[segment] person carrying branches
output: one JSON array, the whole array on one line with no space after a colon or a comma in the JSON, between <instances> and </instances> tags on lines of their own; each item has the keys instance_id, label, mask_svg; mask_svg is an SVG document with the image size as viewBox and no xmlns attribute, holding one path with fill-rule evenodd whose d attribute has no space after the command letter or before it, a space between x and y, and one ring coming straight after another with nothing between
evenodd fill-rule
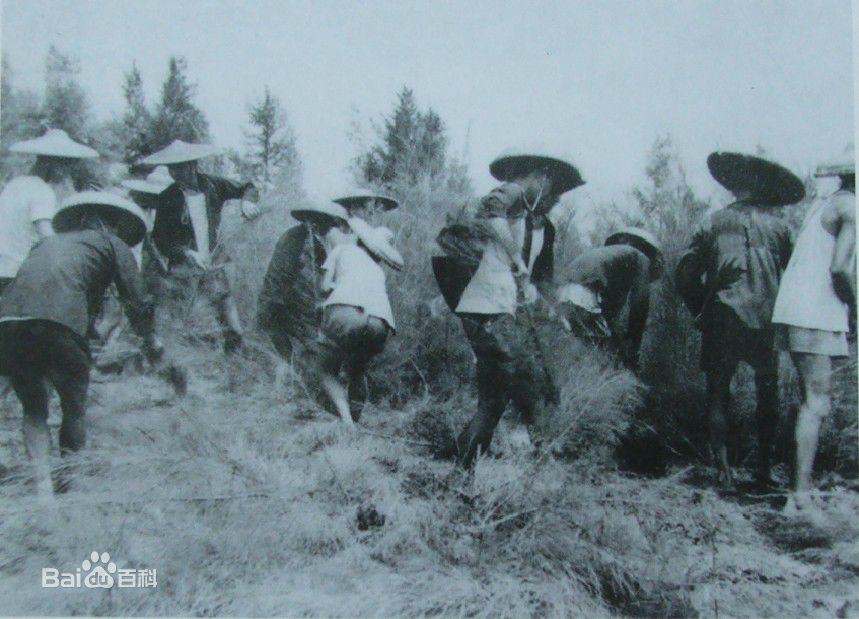
<instances>
[{"instance_id":1,"label":"person carrying branches","mask_svg":"<svg viewBox=\"0 0 859 619\"><path fill-rule=\"evenodd\" d=\"M774 208L799 202L805 195L804 186L798 177L780 165L758 157L732 152L713 152L706 161L713 177L734 195L735 201L709 216L696 232L676 271L676 287L702 332L701 369L706 373L706 392L710 441L722 489L732 492L735 488L726 447L731 381L740 361L747 362L754 371L757 402L756 416L758 440L756 483L763 488L771 487L770 457L778 416L778 358L773 348L772 311L781 278L793 249L788 226L774 215Z\"/></svg>"},{"instance_id":2,"label":"person carrying branches","mask_svg":"<svg viewBox=\"0 0 859 619\"><path fill-rule=\"evenodd\" d=\"M533 307L552 298L553 290L555 228L547 216L562 194L584 183L578 170L567 160L542 153L521 150L504 153L490 164L490 173L503 183L481 199L470 236L479 242L479 250L466 248L463 256L457 238L463 238L457 225L441 231L438 243L454 255L433 258L433 266L441 292L460 319L475 356L477 368L478 409L457 439L458 457L464 466L471 467L477 454L488 451L496 426L511 400L519 410L525 423L531 425L541 412L557 401L558 389L549 372L534 325Z\"/></svg>"},{"instance_id":3,"label":"person carrying branches","mask_svg":"<svg viewBox=\"0 0 859 619\"><path fill-rule=\"evenodd\" d=\"M256 218L260 213L257 190L252 183L239 183L220 177L199 172L198 160L218 153L212 145L188 143L177 139L163 149L140 160L140 165L151 166L166 165L173 183L157 196L152 239L157 250L166 257L171 275L180 279L198 279L201 290L216 311L223 333L223 350L229 354L239 349L243 341L243 331L226 268L229 258L226 248L219 242L218 235L223 207L227 200L241 200L241 214L246 219Z\"/></svg>"}]
</instances>

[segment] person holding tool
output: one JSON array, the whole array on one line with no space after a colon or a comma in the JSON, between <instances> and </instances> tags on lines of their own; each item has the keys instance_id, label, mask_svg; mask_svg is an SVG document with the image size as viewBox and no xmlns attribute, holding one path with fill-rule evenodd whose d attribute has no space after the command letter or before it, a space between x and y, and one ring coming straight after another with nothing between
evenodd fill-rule
<instances>
[{"instance_id":1,"label":"person holding tool","mask_svg":"<svg viewBox=\"0 0 859 619\"><path fill-rule=\"evenodd\" d=\"M578 170L567 160L540 152L509 151L491 162L490 173L504 183L482 198L473 223L476 230L472 237L484 239L476 268L460 272L470 262L461 256L448 256L434 261L434 268L442 293L460 318L476 358L477 371L478 409L457 439L458 456L464 466L471 467L477 454L488 450L495 428L511 400L520 411L526 424L532 424L540 413L557 401L558 389L548 371L533 322L532 307L551 298L554 263L553 253L555 230L548 216L561 194L585 183ZM444 229L438 238L441 247L449 247L446 241L450 236Z\"/></svg>"}]
</instances>

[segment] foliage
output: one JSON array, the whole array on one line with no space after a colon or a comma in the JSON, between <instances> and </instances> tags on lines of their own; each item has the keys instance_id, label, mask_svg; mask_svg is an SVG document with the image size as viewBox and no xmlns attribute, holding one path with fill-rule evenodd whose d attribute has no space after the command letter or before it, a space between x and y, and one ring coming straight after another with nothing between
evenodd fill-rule
<instances>
[{"instance_id":1,"label":"foliage","mask_svg":"<svg viewBox=\"0 0 859 619\"><path fill-rule=\"evenodd\" d=\"M131 69L124 76L123 93L126 104L126 108L121 120L121 130L125 140L123 158L125 162L131 164L152 151L150 144L153 119L145 100L142 77L135 62Z\"/></svg>"},{"instance_id":2,"label":"foliage","mask_svg":"<svg viewBox=\"0 0 859 619\"><path fill-rule=\"evenodd\" d=\"M300 162L296 147L295 136L289 124L286 112L280 100L266 87L263 95L248 107L249 128L245 130L246 146L243 154L232 152L230 156L231 162L241 177L251 180L260 188L270 188L277 178L282 177L286 174L292 175L297 185L299 181L297 177L300 172Z\"/></svg>"},{"instance_id":3,"label":"foliage","mask_svg":"<svg viewBox=\"0 0 859 619\"><path fill-rule=\"evenodd\" d=\"M188 142L207 142L209 137L208 123L203 112L193 102L197 87L187 77L187 60L180 56L171 56L168 62L168 74L162 86L160 99L152 119L152 124L147 145L149 152L154 152L166 146L176 138Z\"/></svg>"},{"instance_id":4,"label":"foliage","mask_svg":"<svg viewBox=\"0 0 859 619\"><path fill-rule=\"evenodd\" d=\"M444 124L436 112L430 108L423 112L419 110L412 90L405 86L398 96L398 103L390 115L383 119L382 127L375 127L376 143L359 154L353 164L361 180L372 184L387 185L398 179L404 179L414 183L421 177L433 177L445 172L447 141Z\"/></svg>"},{"instance_id":5,"label":"foliage","mask_svg":"<svg viewBox=\"0 0 859 619\"><path fill-rule=\"evenodd\" d=\"M80 69L78 60L61 52L52 44L47 52L46 63L46 81L43 114L47 127L62 129L66 131L72 139L83 142L87 141L91 120L91 109L85 93L77 81Z\"/></svg>"}]
</instances>

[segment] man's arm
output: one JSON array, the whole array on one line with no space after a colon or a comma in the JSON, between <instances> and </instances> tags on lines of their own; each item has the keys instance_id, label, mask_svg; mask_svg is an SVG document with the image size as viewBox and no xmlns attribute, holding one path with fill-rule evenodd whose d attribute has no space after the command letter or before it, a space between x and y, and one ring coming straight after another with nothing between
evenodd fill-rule
<instances>
[{"instance_id":1,"label":"man's arm","mask_svg":"<svg viewBox=\"0 0 859 619\"><path fill-rule=\"evenodd\" d=\"M510 183L506 183L493 190L483 198L477 216L483 230L488 236L499 244L509 256L514 268L514 274L527 274L527 268L521 255L521 248L514 238L509 223L509 216L520 214L515 212L517 203L521 199L522 191L519 186Z\"/></svg>"},{"instance_id":2,"label":"man's arm","mask_svg":"<svg viewBox=\"0 0 859 619\"><path fill-rule=\"evenodd\" d=\"M119 297L132 328L137 335L144 338L144 352L152 362L161 356L162 349L154 334L154 304L145 294L142 278L131 250L119 240L111 239L115 263L114 268L114 279Z\"/></svg>"},{"instance_id":3,"label":"man's arm","mask_svg":"<svg viewBox=\"0 0 859 619\"><path fill-rule=\"evenodd\" d=\"M836 241L830 268L830 272L835 292L842 301L852 306L855 302L856 296L855 253L856 238L855 223L855 207L852 199L842 198L826 209L830 212L824 214L823 226L835 232Z\"/></svg>"},{"instance_id":4,"label":"man's arm","mask_svg":"<svg viewBox=\"0 0 859 619\"><path fill-rule=\"evenodd\" d=\"M243 204L242 211L242 215L248 218L256 217L259 213L259 208L256 203L259 201L259 193L255 186L249 182L244 183L236 182L226 178L215 176L205 175L217 197L216 201L219 206L223 206L223 203L228 200L249 200L250 204Z\"/></svg>"}]
</instances>

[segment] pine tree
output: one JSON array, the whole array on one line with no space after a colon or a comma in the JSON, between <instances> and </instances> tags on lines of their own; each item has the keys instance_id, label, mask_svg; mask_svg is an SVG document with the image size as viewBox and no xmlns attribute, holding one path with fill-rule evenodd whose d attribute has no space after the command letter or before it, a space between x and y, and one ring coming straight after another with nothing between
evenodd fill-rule
<instances>
[{"instance_id":1,"label":"pine tree","mask_svg":"<svg viewBox=\"0 0 859 619\"><path fill-rule=\"evenodd\" d=\"M193 100L197 88L187 79L187 61L182 57L170 57L168 75L162 86L161 98L152 122L150 137L147 145L150 152L163 148L175 139L179 139L189 142L204 142L208 140L208 123L203 112L194 105Z\"/></svg>"},{"instance_id":2,"label":"pine tree","mask_svg":"<svg viewBox=\"0 0 859 619\"><path fill-rule=\"evenodd\" d=\"M413 181L423 174L433 177L445 170L447 141L444 124L439 115L430 108L425 113L419 110L412 90L405 86L398 96L398 103L390 117L384 119L382 127L377 130L379 141L365 153L359 156L355 163L363 180L372 183L390 184L395 178L405 178Z\"/></svg>"},{"instance_id":3,"label":"pine tree","mask_svg":"<svg viewBox=\"0 0 859 619\"><path fill-rule=\"evenodd\" d=\"M145 103L142 78L135 62L130 71L124 74L123 92L126 103L126 108L121 123L122 136L124 141L123 150L123 159L129 164L152 151L150 144L152 137L152 117Z\"/></svg>"},{"instance_id":4,"label":"pine tree","mask_svg":"<svg viewBox=\"0 0 859 619\"><path fill-rule=\"evenodd\" d=\"M289 125L285 111L279 99L266 87L262 97L248 107L250 129L245 131L246 149L242 160L253 181L266 189L286 171L297 172L300 164L295 144L295 137Z\"/></svg>"},{"instance_id":5,"label":"pine tree","mask_svg":"<svg viewBox=\"0 0 859 619\"><path fill-rule=\"evenodd\" d=\"M45 96L43 104L43 115L49 127L65 130L73 140L86 142L91 118L90 108L85 93L77 81L80 70L77 60L61 52L51 44L46 57L46 79Z\"/></svg>"}]
</instances>

